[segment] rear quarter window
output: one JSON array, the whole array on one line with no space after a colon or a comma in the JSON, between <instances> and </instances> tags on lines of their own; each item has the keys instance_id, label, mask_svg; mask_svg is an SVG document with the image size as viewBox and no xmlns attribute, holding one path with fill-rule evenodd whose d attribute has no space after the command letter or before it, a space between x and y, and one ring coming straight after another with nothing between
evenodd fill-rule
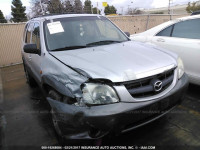
<instances>
[{"instance_id":1,"label":"rear quarter window","mask_svg":"<svg viewBox=\"0 0 200 150\"><path fill-rule=\"evenodd\" d=\"M165 36L170 37L172 32L173 26L172 24L171 26L170 26L159 32L156 36Z\"/></svg>"}]
</instances>

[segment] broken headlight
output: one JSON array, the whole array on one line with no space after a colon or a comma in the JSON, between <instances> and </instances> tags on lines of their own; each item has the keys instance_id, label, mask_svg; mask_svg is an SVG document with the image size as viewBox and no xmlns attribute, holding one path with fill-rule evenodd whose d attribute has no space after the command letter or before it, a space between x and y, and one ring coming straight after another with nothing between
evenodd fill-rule
<instances>
[{"instance_id":1,"label":"broken headlight","mask_svg":"<svg viewBox=\"0 0 200 150\"><path fill-rule=\"evenodd\" d=\"M82 99L85 104L94 105L108 104L115 103L119 102L119 99L115 91L111 86L103 84L87 83L85 83L82 89L83 95L83 99Z\"/></svg>"}]
</instances>

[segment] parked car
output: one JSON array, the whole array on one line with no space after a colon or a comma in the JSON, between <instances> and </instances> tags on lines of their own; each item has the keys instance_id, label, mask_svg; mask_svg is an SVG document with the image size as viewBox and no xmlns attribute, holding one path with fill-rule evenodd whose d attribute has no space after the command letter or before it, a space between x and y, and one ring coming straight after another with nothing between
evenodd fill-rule
<instances>
[{"instance_id":1,"label":"parked car","mask_svg":"<svg viewBox=\"0 0 200 150\"><path fill-rule=\"evenodd\" d=\"M200 14L200 10L198 11L196 11L191 14L191 16L194 15L199 15Z\"/></svg>"},{"instance_id":2,"label":"parked car","mask_svg":"<svg viewBox=\"0 0 200 150\"><path fill-rule=\"evenodd\" d=\"M164 23L146 31L142 33L131 35L131 39L135 41L137 41L154 44L159 46L160 47L167 49L178 54L182 59L185 67L185 71L189 77L190 82L196 84L200 85L200 68L198 64L200 57L200 15L194 15L196 16L191 16L177 19Z\"/></svg>"},{"instance_id":3,"label":"parked car","mask_svg":"<svg viewBox=\"0 0 200 150\"><path fill-rule=\"evenodd\" d=\"M60 137L68 139L98 139L110 133L123 133L144 125L161 117L181 103L183 97L188 85L188 79L184 71L183 63L179 57L175 54L164 50L156 49L150 46L136 42L132 42L124 32L123 32L104 16L96 15L80 15L82 14L72 15L59 15L45 16L32 19L26 25L24 33L24 40L22 52L22 57L27 81L31 86L36 81L44 93L52 109L51 112L54 125L57 132Z\"/></svg>"}]
</instances>

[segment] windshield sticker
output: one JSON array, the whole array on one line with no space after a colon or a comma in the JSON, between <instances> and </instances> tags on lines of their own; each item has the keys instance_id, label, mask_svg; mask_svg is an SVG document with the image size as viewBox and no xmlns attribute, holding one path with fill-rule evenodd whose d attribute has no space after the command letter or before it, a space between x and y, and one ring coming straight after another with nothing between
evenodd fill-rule
<instances>
[{"instance_id":1,"label":"windshield sticker","mask_svg":"<svg viewBox=\"0 0 200 150\"><path fill-rule=\"evenodd\" d=\"M61 33L59 32L64 32L64 30L61 23L59 22L61 21L57 21L57 22L48 23L47 26L49 30L50 34Z\"/></svg>"}]
</instances>

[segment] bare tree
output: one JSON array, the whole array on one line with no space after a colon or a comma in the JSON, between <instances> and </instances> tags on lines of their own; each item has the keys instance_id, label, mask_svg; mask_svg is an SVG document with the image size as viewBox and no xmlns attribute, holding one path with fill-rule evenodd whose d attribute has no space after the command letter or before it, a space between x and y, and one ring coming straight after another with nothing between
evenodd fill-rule
<instances>
[{"instance_id":1,"label":"bare tree","mask_svg":"<svg viewBox=\"0 0 200 150\"><path fill-rule=\"evenodd\" d=\"M135 15L144 14L144 11L141 10L137 8L132 8L128 9L127 15Z\"/></svg>"},{"instance_id":2,"label":"bare tree","mask_svg":"<svg viewBox=\"0 0 200 150\"><path fill-rule=\"evenodd\" d=\"M46 12L47 12L47 7L49 3L49 1L47 0L41 0L41 3L40 0L32 0L31 3L31 13L30 11L29 15L31 18L34 17L42 15Z\"/></svg>"}]
</instances>

